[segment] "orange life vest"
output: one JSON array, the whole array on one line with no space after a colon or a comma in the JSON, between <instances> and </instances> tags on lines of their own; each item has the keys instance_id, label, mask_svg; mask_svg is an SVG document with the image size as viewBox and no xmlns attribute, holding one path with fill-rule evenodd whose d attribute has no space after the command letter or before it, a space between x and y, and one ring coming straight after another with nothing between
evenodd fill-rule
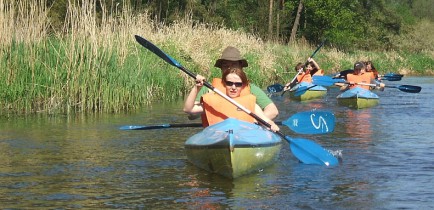
<instances>
[{"instance_id":1,"label":"orange life vest","mask_svg":"<svg viewBox=\"0 0 434 210\"><path fill-rule=\"evenodd\" d=\"M370 84L371 78L371 74L364 73L364 74L359 75L351 74L347 74L347 81L350 82L359 83L363 83ZM350 86L350 90L351 89L358 86L365 89L369 90L370 88L370 86L364 85L353 85L355 86Z\"/></svg>"},{"instance_id":2,"label":"orange life vest","mask_svg":"<svg viewBox=\"0 0 434 210\"><path fill-rule=\"evenodd\" d=\"M312 75L311 77L310 73L301 73L303 74L299 74L297 77L297 79L298 83L305 82L312 83Z\"/></svg>"},{"instance_id":3,"label":"orange life vest","mask_svg":"<svg viewBox=\"0 0 434 210\"><path fill-rule=\"evenodd\" d=\"M365 72L365 74L369 74L371 79L376 79L374 72Z\"/></svg>"},{"instance_id":4,"label":"orange life vest","mask_svg":"<svg viewBox=\"0 0 434 210\"><path fill-rule=\"evenodd\" d=\"M324 70L320 69L318 70L313 74L310 75L315 76L313 75L323 76L324 74Z\"/></svg>"},{"instance_id":5,"label":"orange life vest","mask_svg":"<svg viewBox=\"0 0 434 210\"><path fill-rule=\"evenodd\" d=\"M204 111L202 115L202 123L204 127L215 124L224 120L230 117L252 123L256 121L254 118L237 107L224 98L217 94L213 92L203 95L201 100ZM256 97L250 93L250 88L251 87L247 86L242 89L240 96L232 99L247 109L253 112L255 108L256 102ZM212 83L213 86L225 94L226 92L226 87L222 84L222 80L218 78L215 78Z\"/></svg>"}]
</instances>

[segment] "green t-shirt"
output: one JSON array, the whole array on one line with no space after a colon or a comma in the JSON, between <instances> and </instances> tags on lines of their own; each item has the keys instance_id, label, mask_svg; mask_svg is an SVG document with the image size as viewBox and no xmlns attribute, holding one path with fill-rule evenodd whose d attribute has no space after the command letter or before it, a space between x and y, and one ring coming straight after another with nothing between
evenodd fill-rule
<instances>
[{"instance_id":1,"label":"green t-shirt","mask_svg":"<svg viewBox=\"0 0 434 210\"><path fill-rule=\"evenodd\" d=\"M270 104L273 103L271 99L267 96L265 92L257 86L253 84L250 83L250 88L251 94L253 94L256 98L256 103L263 109ZM207 88L205 87L201 88L201 89L196 97L195 101L200 101L200 99L202 96L203 95L211 91Z\"/></svg>"}]
</instances>

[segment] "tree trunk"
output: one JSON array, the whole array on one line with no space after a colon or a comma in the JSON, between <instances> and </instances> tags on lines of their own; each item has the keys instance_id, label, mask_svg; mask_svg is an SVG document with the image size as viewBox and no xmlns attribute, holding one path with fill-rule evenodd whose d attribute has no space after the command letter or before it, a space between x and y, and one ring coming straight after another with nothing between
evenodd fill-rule
<instances>
[{"instance_id":1,"label":"tree trunk","mask_svg":"<svg viewBox=\"0 0 434 210\"><path fill-rule=\"evenodd\" d=\"M273 32L272 33L273 25L273 4L274 0L269 0L269 21L268 32L268 36L269 40L272 40Z\"/></svg>"},{"instance_id":2,"label":"tree trunk","mask_svg":"<svg viewBox=\"0 0 434 210\"><path fill-rule=\"evenodd\" d=\"M281 26L280 19L280 14L281 14L284 7L284 0L280 0L279 3L277 11L276 29L276 35L278 40L280 40L281 36L280 38L281 33L280 26Z\"/></svg>"},{"instance_id":3,"label":"tree trunk","mask_svg":"<svg viewBox=\"0 0 434 210\"><path fill-rule=\"evenodd\" d=\"M300 20L301 13L303 8L303 4L302 0L300 0L299 3L297 11L296 16L293 27L292 28L289 42L291 43L291 42L295 41L296 36Z\"/></svg>"},{"instance_id":4,"label":"tree trunk","mask_svg":"<svg viewBox=\"0 0 434 210\"><path fill-rule=\"evenodd\" d=\"M276 36L278 40L280 36L279 37L280 33L280 11L281 10L277 11L276 28Z\"/></svg>"}]
</instances>

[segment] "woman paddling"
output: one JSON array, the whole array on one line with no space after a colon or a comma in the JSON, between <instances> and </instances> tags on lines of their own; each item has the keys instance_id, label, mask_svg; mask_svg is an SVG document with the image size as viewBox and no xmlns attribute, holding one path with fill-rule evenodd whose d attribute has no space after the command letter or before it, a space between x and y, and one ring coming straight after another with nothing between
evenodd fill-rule
<instances>
[{"instance_id":1,"label":"woman paddling","mask_svg":"<svg viewBox=\"0 0 434 210\"><path fill-rule=\"evenodd\" d=\"M196 75L196 84L189 93L184 105L184 112L191 114L202 114L202 123L204 127L218 123L230 117L249 122L256 122L255 118L246 113L242 110L214 92L203 95L199 103L195 100L198 93L203 86L205 79L202 75ZM213 79L213 86L223 92L231 98L251 111L271 125L271 130L278 131L279 127L265 115L261 108L256 103L256 98L250 91L249 82L245 73L241 68L231 68L224 71L222 75L222 79L217 80Z\"/></svg>"},{"instance_id":2,"label":"woman paddling","mask_svg":"<svg viewBox=\"0 0 434 210\"><path fill-rule=\"evenodd\" d=\"M239 68L244 71L244 67L248 67L248 63L246 59L242 58L240 52L237 48L231 46L227 46L223 51L220 58L216 61L214 66L220 69L222 74L227 70L233 68ZM256 102L262 109L265 114L269 119L275 119L278 115L278 111L277 107L271 99L267 96L263 90L254 84L249 83L250 90L252 94L256 97ZM202 95L211 92L206 87L198 93L196 97L196 101L199 102ZM188 119L195 119L195 115L190 115Z\"/></svg>"}]
</instances>

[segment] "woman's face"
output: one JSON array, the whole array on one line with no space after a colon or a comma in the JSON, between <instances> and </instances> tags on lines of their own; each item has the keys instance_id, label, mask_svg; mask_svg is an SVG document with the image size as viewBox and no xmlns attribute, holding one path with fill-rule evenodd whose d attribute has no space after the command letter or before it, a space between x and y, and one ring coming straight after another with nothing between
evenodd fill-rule
<instances>
[{"instance_id":1,"label":"woman's face","mask_svg":"<svg viewBox=\"0 0 434 210\"><path fill-rule=\"evenodd\" d=\"M367 64L366 67L366 71L368 71L372 70L371 65L372 64Z\"/></svg>"},{"instance_id":2,"label":"woman's face","mask_svg":"<svg viewBox=\"0 0 434 210\"><path fill-rule=\"evenodd\" d=\"M241 93L242 88L245 86L242 82L241 78L236 74L232 73L231 73L226 76L226 94L231 98L239 97Z\"/></svg>"}]
</instances>

